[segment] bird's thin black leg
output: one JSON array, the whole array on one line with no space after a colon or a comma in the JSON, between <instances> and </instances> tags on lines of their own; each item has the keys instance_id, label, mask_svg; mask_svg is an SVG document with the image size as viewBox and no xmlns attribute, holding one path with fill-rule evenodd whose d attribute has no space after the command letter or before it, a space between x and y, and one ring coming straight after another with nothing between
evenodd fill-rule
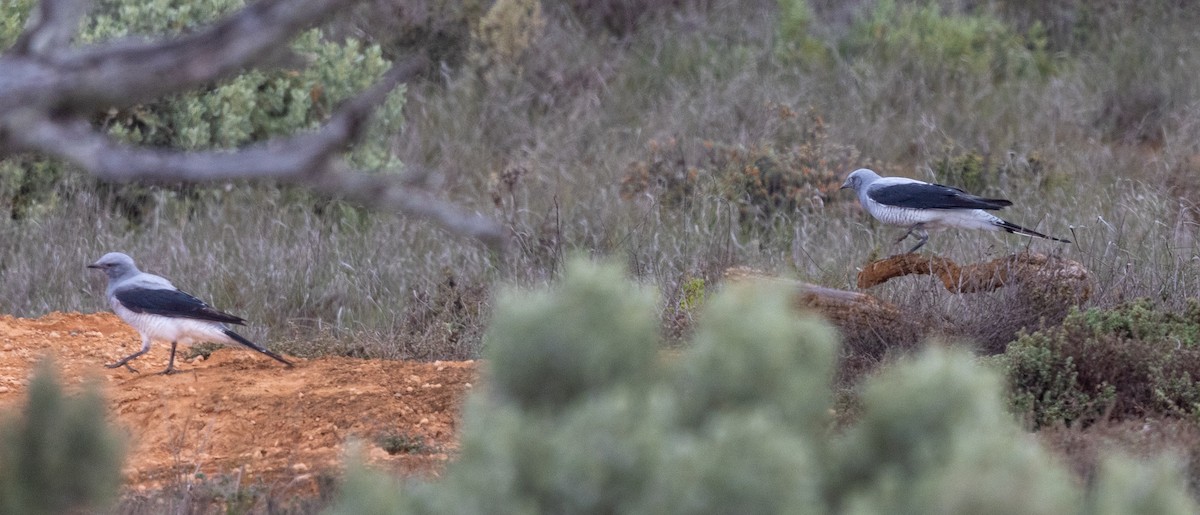
<instances>
[{"instance_id":1,"label":"bird's thin black leg","mask_svg":"<svg viewBox=\"0 0 1200 515\"><path fill-rule=\"evenodd\" d=\"M151 341L149 338L143 335L142 342L142 346L140 350L132 354L121 359L114 363L105 365L106 368L116 368L124 365L130 372L138 373L138 371L128 364L128 362L146 353L150 349Z\"/></svg>"},{"instance_id":2,"label":"bird's thin black leg","mask_svg":"<svg viewBox=\"0 0 1200 515\"><path fill-rule=\"evenodd\" d=\"M928 240L929 236L927 231L922 230L918 230L916 233L919 239L919 242L913 248L908 251L908 253L914 253L924 245Z\"/></svg>"},{"instance_id":3,"label":"bird's thin black leg","mask_svg":"<svg viewBox=\"0 0 1200 515\"><path fill-rule=\"evenodd\" d=\"M918 223L913 225L899 238L894 242L897 244L901 242L923 226L924 225L920 223Z\"/></svg>"},{"instance_id":4,"label":"bird's thin black leg","mask_svg":"<svg viewBox=\"0 0 1200 515\"><path fill-rule=\"evenodd\" d=\"M171 374L175 372L174 363L177 345L177 341L171 341L171 349L168 367L161 374L167 375Z\"/></svg>"},{"instance_id":5,"label":"bird's thin black leg","mask_svg":"<svg viewBox=\"0 0 1200 515\"><path fill-rule=\"evenodd\" d=\"M110 369L124 366L131 371L137 373L138 371L128 364L128 362L142 355L148 351L148 348L144 348L113 363L104 365L105 367Z\"/></svg>"},{"instance_id":6,"label":"bird's thin black leg","mask_svg":"<svg viewBox=\"0 0 1200 515\"><path fill-rule=\"evenodd\" d=\"M919 240L918 244L908 251L908 253L913 253L924 245L928 239L928 232L924 230L924 226L923 223L916 223L909 228L902 236L894 241L897 245L911 235L916 235Z\"/></svg>"}]
</instances>

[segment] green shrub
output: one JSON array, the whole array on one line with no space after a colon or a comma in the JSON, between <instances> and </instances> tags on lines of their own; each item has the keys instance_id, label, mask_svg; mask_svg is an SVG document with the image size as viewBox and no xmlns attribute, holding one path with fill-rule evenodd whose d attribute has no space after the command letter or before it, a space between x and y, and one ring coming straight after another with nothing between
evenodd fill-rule
<instances>
[{"instance_id":1,"label":"green shrub","mask_svg":"<svg viewBox=\"0 0 1200 515\"><path fill-rule=\"evenodd\" d=\"M304 68L264 71L250 70L227 82L199 91L124 110L108 116L105 123L112 131L136 143L185 149L230 148L318 126L339 103L365 88L380 77L390 66L378 46L349 39L340 44L324 40L320 29L303 32L291 45L291 50L310 61ZM163 37L195 29L244 7L244 0L205 0L200 2L109 0L98 4L79 40L86 44L135 35ZM390 153L387 135L398 132L402 123L403 88L393 93L373 118L373 128L351 155L354 165L368 169L395 167L399 164Z\"/></svg>"},{"instance_id":2,"label":"green shrub","mask_svg":"<svg viewBox=\"0 0 1200 515\"><path fill-rule=\"evenodd\" d=\"M107 426L105 418L105 404L92 385L77 397L66 397L57 381L51 362L45 361L40 364L29 386L28 400L21 417L5 420L0 427L0 513L55 514L88 508L99 509L114 498L121 479L122 446L114 431Z\"/></svg>"},{"instance_id":3,"label":"green shrub","mask_svg":"<svg viewBox=\"0 0 1200 515\"><path fill-rule=\"evenodd\" d=\"M957 187L974 193L981 194L1000 185L1002 180L1039 181L1049 179L1049 165L1039 152L1024 153L1010 152L1003 157L976 151L963 150L952 145L948 145L941 158L930 164L939 182Z\"/></svg>"},{"instance_id":4,"label":"green shrub","mask_svg":"<svg viewBox=\"0 0 1200 515\"><path fill-rule=\"evenodd\" d=\"M881 0L871 12L855 24L841 43L841 50L849 59L863 59L869 62L900 63L914 76L932 83L980 78L997 82L1047 76L1052 70L1052 58L1045 50L1045 38L1040 26L1036 24L1025 34L1018 33L999 18L987 13L974 14L947 12L935 2L896 2L892 0Z\"/></svg>"},{"instance_id":5,"label":"green shrub","mask_svg":"<svg viewBox=\"0 0 1200 515\"><path fill-rule=\"evenodd\" d=\"M776 52L783 62L797 65L830 64L830 55L826 43L815 34L814 25L818 21L812 7L807 0L779 0L778 5L780 13L776 28L778 45Z\"/></svg>"},{"instance_id":6,"label":"green shrub","mask_svg":"<svg viewBox=\"0 0 1200 515\"><path fill-rule=\"evenodd\" d=\"M97 115L96 123L120 139L140 145L190 150L218 148L233 148L319 126L339 104L376 81L390 66L378 46L349 39L339 43L326 40L319 28L302 33L289 47L309 63L297 69L249 70L232 79L203 89ZM83 45L133 36L168 37L196 29L245 6L244 0L171 1L109 0L97 2L76 40ZM18 161L18 173L0 183L0 193L25 215L37 204L51 203L65 189L92 188L92 182L83 180L62 163L31 159ZM397 89L374 114L369 132L347 156L356 167L369 170L395 169L401 164L392 151L390 140L402 127L403 88ZM116 209L128 198L135 204L160 201L168 196L143 194L159 188L132 185L116 187L109 200ZM0 5L0 20L20 17L23 2ZM202 190L208 195L221 195L221 189L175 189L175 196L194 197ZM0 40L12 40L14 34L0 31ZM10 30L7 24L0 24L0 29Z\"/></svg>"},{"instance_id":7,"label":"green shrub","mask_svg":"<svg viewBox=\"0 0 1200 515\"><path fill-rule=\"evenodd\" d=\"M834 333L825 322L793 312L787 289L776 284L734 284L705 303L693 344L682 356L656 357L652 303L642 289L629 285L617 268L589 266L576 260L569 266L562 284L545 291L505 294L488 335L491 385L474 391L464 407L460 456L440 478L401 485L354 467L333 513L1074 513L1123 508L1157 509L1161 513L1190 513L1196 510L1173 466L1165 463L1110 465L1101 471L1097 487L1085 490L1055 458L1020 428L1003 401L1000 375L979 366L965 352L935 348L903 361L873 379L863 388L861 414L844 432L834 431L830 389L836 352Z\"/></svg>"},{"instance_id":8,"label":"green shrub","mask_svg":"<svg viewBox=\"0 0 1200 515\"><path fill-rule=\"evenodd\" d=\"M1095 308L1084 311L1073 310L1060 325L1022 336L1008 347L1004 360L1012 390L1012 401L1015 408L1028 416L1034 427L1062 423L1089 423L1103 416L1125 418L1156 414L1200 416L1200 346L1200 303L1193 301L1183 314L1166 312L1143 299L1109 310Z\"/></svg>"}]
</instances>

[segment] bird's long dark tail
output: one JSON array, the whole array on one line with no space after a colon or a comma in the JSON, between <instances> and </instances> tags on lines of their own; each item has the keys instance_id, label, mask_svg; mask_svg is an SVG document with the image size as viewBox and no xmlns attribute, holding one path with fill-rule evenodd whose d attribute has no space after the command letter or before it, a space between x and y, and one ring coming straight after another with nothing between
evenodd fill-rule
<instances>
[{"instance_id":1,"label":"bird's long dark tail","mask_svg":"<svg viewBox=\"0 0 1200 515\"><path fill-rule=\"evenodd\" d=\"M1071 243L1070 240L1053 237L1038 232L1012 223L1006 220L1002 220L997 225L1002 229L1010 233L1015 233L1028 235L1042 238L1065 243Z\"/></svg>"},{"instance_id":2,"label":"bird's long dark tail","mask_svg":"<svg viewBox=\"0 0 1200 515\"><path fill-rule=\"evenodd\" d=\"M272 358L284 364L289 367L293 367L293 363L285 359L281 356L253 342L230 330L224 330L224 334L241 344L256 351Z\"/></svg>"}]
</instances>

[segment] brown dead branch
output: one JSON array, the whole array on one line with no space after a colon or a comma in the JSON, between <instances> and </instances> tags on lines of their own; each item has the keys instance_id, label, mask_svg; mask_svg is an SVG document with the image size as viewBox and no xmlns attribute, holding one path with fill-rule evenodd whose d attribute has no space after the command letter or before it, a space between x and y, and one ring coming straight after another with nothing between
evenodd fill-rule
<instances>
[{"instance_id":1,"label":"brown dead branch","mask_svg":"<svg viewBox=\"0 0 1200 515\"><path fill-rule=\"evenodd\" d=\"M97 111L136 104L225 80L251 67L268 66L288 56L287 44L294 36L358 0L261 0L201 30L178 38L153 41L120 41L73 47L68 44L91 2L84 0L42 0L14 46L0 55L0 158L27 151L66 160L103 179L118 181L138 180L208 182L242 179L290 182L327 195L435 221L452 232L473 237L495 247L502 247L506 236L497 222L401 182L401 177L352 170L340 154L360 139L371 113L397 85L408 80L428 64L422 55L399 63L380 82L345 103L316 131L275 139L241 149L189 152L133 146L115 141L92 126L87 118Z\"/></svg>"},{"instance_id":2,"label":"brown dead branch","mask_svg":"<svg viewBox=\"0 0 1200 515\"><path fill-rule=\"evenodd\" d=\"M1080 263L1059 257L1029 252L1023 252L981 263L961 266L948 259L939 256L911 253L887 258L870 263L859 273L857 286L864 289L878 285L897 277L916 274L937 276L947 290L953 293L971 293L992 291L1011 284L1055 285L1068 287L1076 291L1076 296L1081 302L1091 296L1091 275Z\"/></svg>"},{"instance_id":3,"label":"brown dead branch","mask_svg":"<svg viewBox=\"0 0 1200 515\"><path fill-rule=\"evenodd\" d=\"M1019 329L1064 316L1069 307L1084 302L1092 292L1091 274L1079 263L1059 257L1030 253L1020 253L983 263L959 265L943 257L912 254L892 257L871 263L859 274L859 287L866 288L903 275L926 274L938 276L947 290L953 293L986 292L1008 286L1019 287L1008 307L1000 312L986 314L986 323L969 323L977 313L950 314L943 319L919 307L897 305L868 294L825 287L794 280L770 276L764 272L742 267L729 268L724 274L727 280L762 280L789 285L793 289L796 306L820 312L840 331L843 341L842 379L850 378L877 365L894 351L912 348L932 336L964 337L981 345L984 352L1003 352L1003 347ZM980 328L999 333L999 347L988 347L997 343L979 333Z\"/></svg>"}]
</instances>

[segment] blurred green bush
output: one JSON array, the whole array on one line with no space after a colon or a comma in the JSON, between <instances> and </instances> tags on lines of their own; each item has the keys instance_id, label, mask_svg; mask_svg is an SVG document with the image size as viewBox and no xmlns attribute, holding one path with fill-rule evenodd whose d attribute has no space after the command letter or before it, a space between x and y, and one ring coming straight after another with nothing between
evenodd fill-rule
<instances>
[{"instance_id":1,"label":"blurred green bush","mask_svg":"<svg viewBox=\"0 0 1200 515\"><path fill-rule=\"evenodd\" d=\"M29 385L27 402L20 416L7 418L0 425L0 513L38 515L45 514L82 513L84 509L100 509L114 499L121 480L122 444L115 431L106 424L105 406L94 385L87 387L81 395L70 397L63 394L50 360L45 360L40 364Z\"/></svg>"},{"instance_id":2,"label":"blurred green bush","mask_svg":"<svg viewBox=\"0 0 1200 515\"><path fill-rule=\"evenodd\" d=\"M1017 424L1003 399L1001 376L976 364L968 353L936 347L887 369L864 386L859 418L844 430L835 429L830 387L836 359L836 335L825 322L794 312L785 287L741 282L706 301L691 347L681 355L657 354L653 298L643 288L631 285L618 267L592 265L577 260L569 265L562 283L543 291L505 293L487 336L488 386L474 392L464 408L461 454L440 478L397 486L385 477L354 468L333 513L980 513L1118 513L1141 507L1159 513L1193 513L1198 508L1188 496L1174 464L1115 461L1102 468L1093 487L1085 487Z\"/></svg>"}]
</instances>

